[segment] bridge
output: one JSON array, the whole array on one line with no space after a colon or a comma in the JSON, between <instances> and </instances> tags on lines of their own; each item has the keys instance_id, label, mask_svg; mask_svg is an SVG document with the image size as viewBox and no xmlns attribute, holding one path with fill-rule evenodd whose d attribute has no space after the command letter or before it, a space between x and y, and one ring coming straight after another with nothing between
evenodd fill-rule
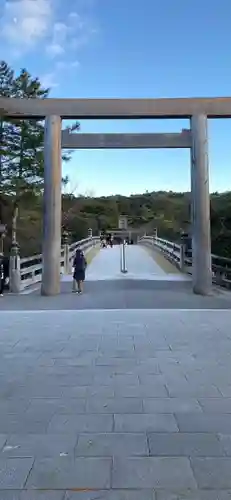
<instances>
[{"instance_id":1,"label":"bridge","mask_svg":"<svg viewBox=\"0 0 231 500\"><path fill-rule=\"evenodd\" d=\"M54 296L46 307L46 298L39 297L42 284L43 262L42 254L20 259L18 269L12 269L10 275L10 293L4 302L3 307L23 310L29 303L31 308L48 308L58 309L62 308L99 309L141 308L146 309L153 308L153 304L161 308L199 308L214 307L229 308L231 279L231 259L211 255L213 287L211 294L205 298L193 294L192 283L193 266L192 251L186 251L185 244L179 244L154 236L143 236L138 238L138 243L133 245L121 244L116 245L112 248L101 249L99 238L90 236L80 241L62 246L60 252L60 296ZM88 262L84 296L76 303L76 297L72 297L72 270L74 256L77 248L84 250Z\"/></svg>"}]
</instances>

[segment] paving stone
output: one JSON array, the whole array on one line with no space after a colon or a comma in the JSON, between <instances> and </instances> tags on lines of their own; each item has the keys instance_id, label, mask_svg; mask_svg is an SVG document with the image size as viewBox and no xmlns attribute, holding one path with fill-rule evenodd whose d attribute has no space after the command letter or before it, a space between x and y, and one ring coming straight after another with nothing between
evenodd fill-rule
<instances>
[{"instance_id":1,"label":"paving stone","mask_svg":"<svg viewBox=\"0 0 231 500\"><path fill-rule=\"evenodd\" d=\"M83 396L86 397L88 396L88 391L94 387L90 385L88 386L69 386L63 387L63 391L62 396L63 397L67 399L72 399L81 398L83 397L82 394L84 394L87 396Z\"/></svg>"},{"instance_id":2,"label":"paving stone","mask_svg":"<svg viewBox=\"0 0 231 500\"><path fill-rule=\"evenodd\" d=\"M206 385L202 383L195 384L187 382L182 379L176 382L172 381L166 381L166 385L168 392L171 397L185 396L190 397L202 398L203 397L220 397L221 393L216 386L212 385L212 383Z\"/></svg>"},{"instance_id":3,"label":"paving stone","mask_svg":"<svg viewBox=\"0 0 231 500\"><path fill-rule=\"evenodd\" d=\"M199 399L199 402L204 412L217 413L222 413L226 414L227 413L231 413L231 398L220 397L218 398L205 398Z\"/></svg>"},{"instance_id":4,"label":"paving stone","mask_svg":"<svg viewBox=\"0 0 231 500\"><path fill-rule=\"evenodd\" d=\"M118 413L143 413L143 406L142 399L134 398L116 398L106 399L92 398L87 401L86 408L86 412L94 414L95 413L111 413L109 414Z\"/></svg>"},{"instance_id":5,"label":"paving stone","mask_svg":"<svg viewBox=\"0 0 231 500\"><path fill-rule=\"evenodd\" d=\"M190 491L172 492L166 490L164 491L157 491L156 494L156 500L230 500L231 498L231 491L224 491L220 490L214 491L216 490L197 490L194 492Z\"/></svg>"},{"instance_id":6,"label":"paving stone","mask_svg":"<svg viewBox=\"0 0 231 500\"><path fill-rule=\"evenodd\" d=\"M81 492L67 492L66 495L65 500L155 500L155 495L154 491L145 489L146 490L120 490L112 491L114 490L103 491Z\"/></svg>"},{"instance_id":7,"label":"paving stone","mask_svg":"<svg viewBox=\"0 0 231 500\"><path fill-rule=\"evenodd\" d=\"M130 375L124 374L115 374L110 376L106 376L102 374L103 375L96 375L94 376L93 385L103 385L103 386L107 385L111 385L115 386L127 384L125 385L129 386L134 386L138 385L139 387L139 380L138 375L134 374Z\"/></svg>"},{"instance_id":8,"label":"paving stone","mask_svg":"<svg viewBox=\"0 0 231 500\"><path fill-rule=\"evenodd\" d=\"M112 456L124 456L149 455L147 442L147 438L145 434L133 434L115 433L111 434L84 434L80 435L78 441L76 449L76 456L105 456L103 457Z\"/></svg>"},{"instance_id":9,"label":"paving stone","mask_svg":"<svg viewBox=\"0 0 231 500\"><path fill-rule=\"evenodd\" d=\"M75 387L64 387L62 393L62 395L53 399L66 399L68 400L73 399L79 399L77 398L83 399L87 397L88 395L88 391L90 386L77 386ZM53 398L49 398L50 400ZM41 397L40 400L42 399Z\"/></svg>"},{"instance_id":10,"label":"paving stone","mask_svg":"<svg viewBox=\"0 0 231 500\"><path fill-rule=\"evenodd\" d=\"M52 419L48 428L48 433L63 433L86 432L111 432L113 427L113 419L112 415L102 414L104 415L96 414L95 415L89 414L83 415L55 415Z\"/></svg>"},{"instance_id":11,"label":"paving stone","mask_svg":"<svg viewBox=\"0 0 231 500\"><path fill-rule=\"evenodd\" d=\"M231 489L231 458L212 458L192 458L191 462L194 473L195 478L197 482L199 488L204 489Z\"/></svg>"},{"instance_id":12,"label":"paving stone","mask_svg":"<svg viewBox=\"0 0 231 500\"><path fill-rule=\"evenodd\" d=\"M222 447L224 451L227 456L231 456L231 434L226 435L224 434L218 434L218 437L220 441Z\"/></svg>"},{"instance_id":13,"label":"paving stone","mask_svg":"<svg viewBox=\"0 0 231 500\"><path fill-rule=\"evenodd\" d=\"M157 359L158 358L152 358L148 357L150 358L142 359L138 360L138 364L137 368L140 374L152 374L157 375L161 373L159 362Z\"/></svg>"},{"instance_id":14,"label":"paving stone","mask_svg":"<svg viewBox=\"0 0 231 500\"><path fill-rule=\"evenodd\" d=\"M29 490L21 492L20 500L64 500L65 496L65 491L57 491L59 490L53 491L44 491ZM0 495L0 500L1 500L1 496Z\"/></svg>"},{"instance_id":15,"label":"paving stone","mask_svg":"<svg viewBox=\"0 0 231 500\"><path fill-rule=\"evenodd\" d=\"M65 491L46 491L26 490L20 490L16 491L10 490L0 490L0 500L64 500L65 495Z\"/></svg>"},{"instance_id":16,"label":"paving stone","mask_svg":"<svg viewBox=\"0 0 231 500\"><path fill-rule=\"evenodd\" d=\"M99 356L96 361L96 366L104 366L120 368L120 367L127 368L138 366L138 362L134 356L126 358L122 357L117 357L103 356Z\"/></svg>"},{"instance_id":17,"label":"paving stone","mask_svg":"<svg viewBox=\"0 0 231 500\"><path fill-rule=\"evenodd\" d=\"M147 398L151 397L152 398L167 397L168 395L167 389L166 389L165 385L159 382L154 381L151 385L146 385L142 384L135 386L128 386L127 387L126 382L118 387L118 384L115 388L115 396L118 397L126 397Z\"/></svg>"},{"instance_id":18,"label":"paving stone","mask_svg":"<svg viewBox=\"0 0 231 500\"><path fill-rule=\"evenodd\" d=\"M48 424L50 420L50 415L48 418L47 415L39 421L36 420L34 416L28 418L25 414L21 414L9 415L0 415L0 427L1 431L7 434L24 434L22 433L35 434L39 433L41 434L46 432Z\"/></svg>"},{"instance_id":19,"label":"paving stone","mask_svg":"<svg viewBox=\"0 0 231 500\"><path fill-rule=\"evenodd\" d=\"M218 386L220 387L219 388L220 392L224 397L229 398L231 397L231 385L227 384L222 384Z\"/></svg>"},{"instance_id":20,"label":"paving stone","mask_svg":"<svg viewBox=\"0 0 231 500\"><path fill-rule=\"evenodd\" d=\"M49 385L48 381L47 381L42 385L38 385L35 383L32 385L25 385L17 388L18 397L20 397L24 399L29 399L38 397L39 398L49 398L62 397L64 393L65 388L57 385L58 384Z\"/></svg>"},{"instance_id":21,"label":"paving stone","mask_svg":"<svg viewBox=\"0 0 231 500\"><path fill-rule=\"evenodd\" d=\"M0 451L1 451L6 442L7 438L7 435L0 434Z\"/></svg>"},{"instance_id":22,"label":"paving stone","mask_svg":"<svg viewBox=\"0 0 231 500\"><path fill-rule=\"evenodd\" d=\"M114 387L106 386L89 386L87 389L87 396L88 398L92 397L107 398L114 398L115 396L115 391Z\"/></svg>"},{"instance_id":23,"label":"paving stone","mask_svg":"<svg viewBox=\"0 0 231 500\"><path fill-rule=\"evenodd\" d=\"M219 415L220 414L199 413L199 412L194 414L175 414L178 425L181 432L191 432L218 433L227 434L231 433L231 419L229 414L225 415L223 414Z\"/></svg>"},{"instance_id":24,"label":"paving stone","mask_svg":"<svg viewBox=\"0 0 231 500\"><path fill-rule=\"evenodd\" d=\"M29 417L33 414L41 415L47 411L47 415L53 416L55 414L72 414L85 413L86 407L86 400L82 398L78 398L72 399L63 398L47 399L39 398L41 399L36 399L32 400L28 409L26 413Z\"/></svg>"},{"instance_id":25,"label":"paving stone","mask_svg":"<svg viewBox=\"0 0 231 500\"><path fill-rule=\"evenodd\" d=\"M99 347L99 352L98 354L102 357L115 358L120 359L124 358L125 359L132 359L136 360L137 355L134 349L133 343L132 341L126 344L126 340L121 337L120 340L120 349L118 343L113 344L111 340L108 346L104 345Z\"/></svg>"},{"instance_id":26,"label":"paving stone","mask_svg":"<svg viewBox=\"0 0 231 500\"><path fill-rule=\"evenodd\" d=\"M231 491L224 491L220 490L218 491L210 490L204 491L206 490L197 490L194 492L190 491L172 492L166 490L164 491L157 491L156 494L156 500L230 500L231 498Z\"/></svg>"},{"instance_id":27,"label":"paving stone","mask_svg":"<svg viewBox=\"0 0 231 500\"><path fill-rule=\"evenodd\" d=\"M144 413L175 413L175 412L180 413L193 413L198 411L201 412L202 408L196 399L188 398L173 398L167 397L169 398L145 398L143 401Z\"/></svg>"},{"instance_id":28,"label":"paving stone","mask_svg":"<svg viewBox=\"0 0 231 500\"><path fill-rule=\"evenodd\" d=\"M161 456L196 456L200 457L213 456L217 457L224 456L224 450L217 436L213 434L193 433L183 433L180 432L176 433L149 433L148 438L150 451L150 455Z\"/></svg>"},{"instance_id":29,"label":"paving stone","mask_svg":"<svg viewBox=\"0 0 231 500\"><path fill-rule=\"evenodd\" d=\"M0 489L19 489L23 487L27 479L29 473L33 464L33 458L20 458L18 459L14 458L10 459L6 459L0 458Z\"/></svg>"},{"instance_id":30,"label":"paving stone","mask_svg":"<svg viewBox=\"0 0 231 500\"><path fill-rule=\"evenodd\" d=\"M20 490L16 491L10 490L0 490L0 500L22 500L22 491Z\"/></svg>"},{"instance_id":31,"label":"paving stone","mask_svg":"<svg viewBox=\"0 0 231 500\"><path fill-rule=\"evenodd\" d=\"M74 456L74 450L77 440L77 436L75 432L74 434L39 434L35 435L31 434L19 435L13 435L7 439L6 443L1 452L2 456L7 457L37 457L41 458L50 457L59 457L61 454Z\"/></svg>"},{"instance_id":32,"label":"paving stone","mask_svg":"<svg viewBox=\"0 0 231 500\"><path fill-rule=\"evenodd\" d=\"M67 457L63 457L58 459L50 459L36 460L33 467L26 485L28 489L32 488L41 489L83 489L96 488L107 489L110 487L111 459L105 458L77 458L73 461Z\"/></svg>"},{"instance_id":33,"label":"paving stone","mask_svg":"<svg viewBox=\"0 0 231 500\"><path fill-rule=\"evenodd\" d=\"M161 458L151 457L118 458L116 457L113 462L112 481L112 488L166 488L180 488L191 489L196 488L196 483L191 469L189 460L186 458Z\"/></svg>"},{"instance_id":34,"label":"paving stone","mask_svg":"<svg viewBox=\"0 0 231 500\"><path fill-rule=\"evenodd\" d=\"M117 414L114 416L115 424L115 432L170 432L178 432L178 427L176 421L173 415L167 414L122 414Z\"/></svg>"},{"instance_id":35,"label":"paving stone","mask_svg":"<svg viewBox=\"0 0 231 500\"><path fill-rule=\"evenodd\" d=\"M20 412L18 411L25 412L29 406L30 402L30 400L26 399L19 399L16 397L12 398L14 399L5 399L0 401L0 414L16 414ZM8 377L8 375L5 376Z\"/></svg>"}]
</instances>

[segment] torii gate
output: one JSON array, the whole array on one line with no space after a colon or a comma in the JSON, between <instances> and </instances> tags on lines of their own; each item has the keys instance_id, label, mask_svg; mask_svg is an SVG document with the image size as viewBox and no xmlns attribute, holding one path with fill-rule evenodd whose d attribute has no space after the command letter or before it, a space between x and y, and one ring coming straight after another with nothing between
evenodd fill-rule
<instances>
[{"instance_id":1,"label":"torii gate","mask_svg":"<svg viewBox=\"0 0 231 500\"><path fill-rule=\"evenodd\" d=\"M192 229L193 239L192 251L193 261L193 291L199 294L206 295L210 294L212 286L209 183L208 158L207 118L231 118L231 98L138 99L28 99L6 98L0 97L0 114L7 117L30 119L45 119L45 131L44 150L45 160L44 183L44 226L43 249L43 272L41 293L45 295L54 295L60 293L60 256L61 234L61 148L81 149L96 148L190 148L191 152ZM61 130L62 119L155 119L167 118L190 119L190 130L185 130L178 134L72 134Z\"/></svg>"}]
</instances>

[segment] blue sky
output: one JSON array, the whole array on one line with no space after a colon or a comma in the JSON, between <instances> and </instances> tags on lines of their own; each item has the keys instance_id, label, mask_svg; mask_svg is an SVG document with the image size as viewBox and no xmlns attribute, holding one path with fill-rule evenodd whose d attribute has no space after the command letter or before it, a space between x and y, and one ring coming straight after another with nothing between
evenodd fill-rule
<instances>
[{"instance_id":1,"label":"blue sky","mask_svg":"<svg viewBox=\"0 0 231 500\"><path fill-rule=\"evenodd\" d=\"M229 96L231 91L231 0L160 0L142 0L142 2L129 0L0 0L0 57L10 63L16 71L25 66L33 76L39 76L44 84L51 87L50 97L158 97ZM104 151L76 151L70 164L63 166L63 170L70 178L69 191L98 195L116 193L127 194L149 190L190 190L189 150L118 150ZM231 121L227 120L209 121L210 189L222 191L231 189ZM170 132L179 131L188 125L187 121L155 121L81 121L81 132Z\"/></svg>"}]
</instances>

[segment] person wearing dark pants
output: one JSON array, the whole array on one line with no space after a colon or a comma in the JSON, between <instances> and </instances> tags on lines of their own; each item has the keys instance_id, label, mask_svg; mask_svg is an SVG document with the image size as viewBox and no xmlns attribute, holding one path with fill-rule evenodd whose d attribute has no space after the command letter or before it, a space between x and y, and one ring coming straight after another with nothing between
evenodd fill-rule
<instances>
[{"instance_id":1,"label":"person wearing dark pants","mask_svg":"<svg viewBox=\"0 0 231 500\"><path fill-rule=\"evenodd\" d=\"M74 269L73 280L73 293L76 293L81 294L83 291L83 283L85 280L85 271L87 266L87 262L84 255L83 251L81 249L77 249L76 254L73 265Z\"/></svg>"},{"instance_id":2,"label":"person wearing dark pants","mask_svg":"<svg viewBox=\"0 0 231 500\"><path fill-rule=\"evenodd\" d=\"M4 265L4 259L3 254L0 254L0 296L3 296L5 284L5 280Z\"/></svg>"}]
</instances>

